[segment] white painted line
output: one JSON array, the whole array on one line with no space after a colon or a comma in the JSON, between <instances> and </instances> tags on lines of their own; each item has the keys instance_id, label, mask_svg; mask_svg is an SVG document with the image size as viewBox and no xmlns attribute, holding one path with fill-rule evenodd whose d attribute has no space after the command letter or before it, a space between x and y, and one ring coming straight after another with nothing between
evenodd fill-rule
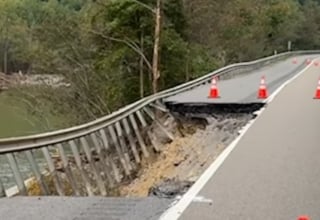
<instances>
[{"instance_id":1,"label":"white painted line","mask_svg":"<svg viewBox=\"0 0 320 220\"><path fill-rule=\"evenodd\" d=\"M201 190L215 173L235 148L238 143L241 139L246 133L249 129L260 116L262 112L266 109L266 106L260 110L256 112L257 117L249 122L242 130L239 136L232 142L204 172L188 191L187 193L183 195L181 199L178 201L161 216L159 220L175 220L179 218L185 210L196 197ZM272 102L274 99L280 92L283 88L301 75L308 69L313 65L314 59L311 63L293 77L288 80L283 84L273 93L269 97L269 98L264 101L265 104Z\"/></svg>"}]
</instances>

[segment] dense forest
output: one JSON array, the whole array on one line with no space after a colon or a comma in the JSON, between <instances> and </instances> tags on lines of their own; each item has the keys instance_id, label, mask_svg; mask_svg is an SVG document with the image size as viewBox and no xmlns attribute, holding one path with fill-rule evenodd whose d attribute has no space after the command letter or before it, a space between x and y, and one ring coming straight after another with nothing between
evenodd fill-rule
<instances>
[{"instance_id":1,"label":"dense forest","mask_svg":"<svg viewBox=\"0 0 320 220\"><path fill-rule=\"evenodd\" d=\"M320 45L320 1L309 0L107 0L1 0L0 5L0 68L2 72L9 74L20 71L25 74L56 74L63 75L72 87L55 89L43 87L19 88L20 94L30 105L34 114L45 110L49 114L64 115L63 126L85 122L109 113L122 106L152 93L187 81L230 63L255 59L273 54L275 50L279 52L286 51L288 41L292 41L292 49L317 49Z\"/></svg>"}]
</instances>

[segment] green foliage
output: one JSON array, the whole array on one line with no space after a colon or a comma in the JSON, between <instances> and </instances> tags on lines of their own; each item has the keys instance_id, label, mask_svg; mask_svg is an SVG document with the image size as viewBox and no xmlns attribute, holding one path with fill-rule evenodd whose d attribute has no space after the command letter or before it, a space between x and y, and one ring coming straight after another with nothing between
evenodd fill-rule
<instances>
[{"instance_id":1,"label":"green foliage","mask_svg":"<svg viewBox=\"0 0 320 220\"><path fill-rule=\"evenodd\" d=\"M303 14L308 16L303 16L301 22L298 27L298 31L297 33L299 37L296 41L296 46L297 48L306 49L315 49L320 47L320 40L319 36L320 32L320 23L318 22L320 18L320 5L319 1L306 0L301 8Z\"/></svg>"},{"instance_id":2,"label":"green foliage","mask_svg":"<svg viewBox=\"0 0 320 220\"><path fill-rule=\"evenodd\" d=\"M0 69L9 73L21 70L25 73L50 74L62 74L72 86L66 89L53 90L49 88L23 89L24 93L29 93L34 99L22 96L44 110L45 114L56 116L61 115L69 119L53 127L65 126L82 123L109 113L144 96L151 95L153 46L154 42L155 16L154 12L155 0L2 0L0 4ZM274 50L285 51L289 40L293 42L294 49L317 49L320 45L320 22L320 1L311 0L200 0L162 0L162 17L160 47L160 90L188 81L229 63L250 60L272 54Z\"/></svg>"}]
</instances>

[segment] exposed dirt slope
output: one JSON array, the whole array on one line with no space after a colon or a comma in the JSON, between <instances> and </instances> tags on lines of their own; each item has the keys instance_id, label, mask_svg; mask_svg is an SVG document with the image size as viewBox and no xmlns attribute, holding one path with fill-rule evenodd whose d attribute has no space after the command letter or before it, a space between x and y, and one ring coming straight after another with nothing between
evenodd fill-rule
<instances>
[{"instance_id":1,"label":"exposed dirt slope","mask_svg":"<svg viewBox=\"0 0 320 220\"><path fill-rule=\"evenodd\" d=\"M215 118L211 116L206 117L208 125L203 128L197 127L194 133L185 135L185 137L176 138L173 142L164 146L161 153L153 163L146 165L144 169L142 169L138 177L133 182L126 186L122 187L121 191L121 195L126 196L148 196L150 188L159 184L166 179L171 179L179 181L196 181L201 174L215 159L235 138L238 134L239 130L250 120L253 118L253 114L233 114L235 115L216 116ZM183 127L186 128L188 124Z\"/></svg>"}]
</instances>

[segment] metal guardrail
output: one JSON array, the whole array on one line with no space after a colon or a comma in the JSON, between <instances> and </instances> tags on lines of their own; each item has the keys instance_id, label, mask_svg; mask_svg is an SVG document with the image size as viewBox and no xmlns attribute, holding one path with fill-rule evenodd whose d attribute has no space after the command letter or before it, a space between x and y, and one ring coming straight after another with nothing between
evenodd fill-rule
<instances>
[{"instance_id":1,"label":"metal guardrail","mask_svg":"<svg viewBox=\"0 0 320 220\"><path fill-rule=\"evenodd\" d=\"M209 82L213 76L221 76L221 78L227 78L262 67L270 63L296 55L320 53L320 51L297 51L279 54L254 61L235 64L227 66L194 80L145 98L122 108L111 114L88 123L70 128L41 134L22 137L0 139L0 157L5 157L12 171L19 194L24 195L30 194L30 188L26 186L25 178L30 180L30 176L23 175L19 163L24 160L28 165L34 179L32 186L38 185L42 195L107 195L116 185L129 178L136 172L143 158L148 158L152 152L161 150L150 129L159 128L167 138L172 140L174 137L155 116L153 108L159 109L165 112L165 107L161 104L164 98L177 94ZM7 188L0 179L0 196L11 196ZM44 168L48 172L43 172Z\"/></svg>"}]
</instances>

